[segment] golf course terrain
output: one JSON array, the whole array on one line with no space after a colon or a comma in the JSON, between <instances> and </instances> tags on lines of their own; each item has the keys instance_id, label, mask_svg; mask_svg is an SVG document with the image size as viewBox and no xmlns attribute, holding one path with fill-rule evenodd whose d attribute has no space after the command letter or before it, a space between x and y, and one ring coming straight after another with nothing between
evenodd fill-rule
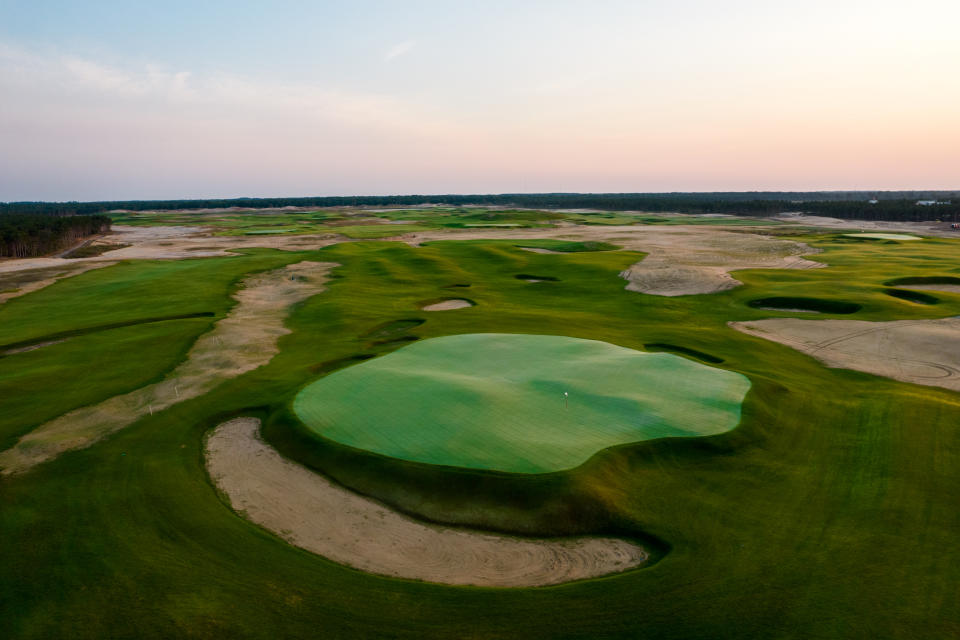
<instances>
[{"instance_id":1,"label":"golf course terrain","mask_svg":"<svg viewBox=\"0 0 960 640\"><path fill-rule=\"evenodd\" d=\"M329 440L396 458L439 465L538 474L577 467L598 451L611 446L659 438L713 435L735 428L740 419L740 403L750 385L745 376L709 367L674 355L644 353L596 341L553 336L493 334L460 334L416 343L391 354L344 369L306 387L294 400L294 410L304 424Z\"/></svg>"},{"instance_id":2,"label":"golf course terrain","mask_svg":"<svg viewBox=\"0 0 960 640\"><path fill-rule=\"evenodd\" d=\"M440 205L435 206L112 212L115 227L78 256L0 260L0 635L4 638L797 638L955 638L960 630L960 239L924 224L871 225L873 239L843 221Z\"/></svg>"}]
</instances>

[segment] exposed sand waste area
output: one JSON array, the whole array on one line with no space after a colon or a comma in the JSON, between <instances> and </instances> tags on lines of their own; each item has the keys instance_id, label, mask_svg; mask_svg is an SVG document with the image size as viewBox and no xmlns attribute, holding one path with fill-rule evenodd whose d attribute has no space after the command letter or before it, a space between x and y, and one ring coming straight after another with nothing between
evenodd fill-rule
<instances>
[{"instance_id":1,"label":"exposed sand waste area","mask_svg":"<svg viewBox=\"0 0 960 640\"><path fill-rule=\"evenodd\" d=\"M448 299L421 307L423 311L443 311L460 309L474 306L472 302L464 299Z\"/></svg>"},{"instance_id":2,"label":"exposed sand waste area","mask_svg":"<svg viewBox=\"0 0 960 640\"><path fill-rule=\"evenodd\" d=\"M735 270L756 268L801 269L824 267L822 263L806 260L802 256L817 252L804 243L753 233L743 233L700 226L569 226L546 229L520 229L516 230L452 232L423 232L397 237L415 246L431 240L482 239L553 239L608 242L630 250L642 251L649 254L620 275L628 281L626 289L652 295L673 296L714 293L735 287L741 284L728 273Z\"/></svg>"},{"instance_id":3,"label":"exposed sand waste area","mask_svg":"<svg viewBox=\"0 0 960 640\"><path fill-rule=\"evenodd\" d=\"M205 449L210 476L238 513L296 546L357 569L375 574L447 584L498 587L527 587L557 584L620 572L643 565L650 558L644 548L622 539L593 537L542 540L489 534L423 523L346 489L283 457L258 437L259 419L239 418L220 424L209 437Z\"/></svg>"},{"instance_id":4,"label":"exposed sand waste area","mask_svg":"<svg viewBox=\"0 0 960 640\"><path fill-rule=\"evenodd\" d=\"M275 270L250 276L233 296L238 302L229 313L196 341L184 361L162 381L123 395L116 396L95 405L79 408L42 425L22 437L13 447L0 453L0 468L5 476L22 472L65 451L86 447L103 437L125 427L144 416L205 393L224 381L267 364L278 351L278 339L291 331L283 325L290 306L323 291L327 273L335 264L305 261Z\"/></svg>"},{"instance_id":5,"label":"exposed sand waste area","mask_svg":"<svg viewBox=\"0 0 960 640\"><path fill-rule=\"evenodd\" d=\"M745 333L781 343L813 356L829 367L851 369L908 382L960 391L960 316L942 319L877 322L846 320L771 319L728 323L734 328Z\"/></svg>"}]
</instances>

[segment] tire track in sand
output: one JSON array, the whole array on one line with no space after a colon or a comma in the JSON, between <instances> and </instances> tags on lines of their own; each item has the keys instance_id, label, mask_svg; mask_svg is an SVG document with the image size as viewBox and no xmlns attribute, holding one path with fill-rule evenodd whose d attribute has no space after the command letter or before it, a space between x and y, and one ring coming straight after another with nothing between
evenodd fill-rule
<instances>
[{"instance_id":1,"label":"tire track in sand","mask_svg":"<svg viewBox=\"0 0 960 640\"><path fill-rule=\"evenodd\" d=\"M208 472L216 486L226 495L235 511L294 545L359 570L382 575L447 584L504 587L545 586L606 575L638 567L646 563L650 556L642 547L622 539L593 537L562 539L526 539L425 524L350 491L285 458L260 439L258 418L237 418L219 425L208 438L205 448Z\"/></svg>"},{"instance_id":2,"label":"tire track in sand","mask_svg":"<svg viewBox=\"0 0 960 640\"><path fill-rule=\"evenodd\" d=\"M103 437L127 426L144 416L205 393L227 380L267 364L278 351L278 338L290 332L283 323L291 306L322 291L327 273L336 264L305 261L271 271L246 277L242 286L233 296L237 303L226 316L217 322L212 330L197 339L184 361L163 380L128 393L110 398L98 404L76 409L42 425L24 436L12 447L0 453L0 474L9 475L23 472L66 451L87 447Z\"/></svg>"}]
</instances>

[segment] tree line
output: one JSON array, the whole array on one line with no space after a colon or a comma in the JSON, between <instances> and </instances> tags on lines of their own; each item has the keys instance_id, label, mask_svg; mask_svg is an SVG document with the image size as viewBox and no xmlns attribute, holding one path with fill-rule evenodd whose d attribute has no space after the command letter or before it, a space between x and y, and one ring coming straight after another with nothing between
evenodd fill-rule
<instances>
[{"instance_id":1,"label":"tree line","mask_svg":"<svg viewBox=\"0 0 960 640\"><path fill-rule=\"evenodd\" d=\"M289 198L255 198L143 201L63 202L17 202L0 204L0 213L59 215L92 215L117 210L140 211L239 207L244 208L391 206L410 206L430 203L460 206L468 205L520 207L542 209L580 208L613 211L633 210L655 212L706 213L764 216L792 212L852 219L900 221L957 220L960 215L960 191L906 191L888 192L832 191L819 192L602 193L598 194L560 193L525 194L475 194L305 197ZM930 206L916 205L918 200L950 201L950 203Z\"/></svg>"},{"instance_id":2,"label":"tree line","mask_svg":"<svg viewBox=\"0 0 960 640\"><path fill-rule=\"evenodd\" d=\"M14 257L18 258L40 256L63 250L90 236L108 231L112 222L108 215L72 215L68 216L35 214L0 213L0 257Z\"/></svg>"}]
</instances>

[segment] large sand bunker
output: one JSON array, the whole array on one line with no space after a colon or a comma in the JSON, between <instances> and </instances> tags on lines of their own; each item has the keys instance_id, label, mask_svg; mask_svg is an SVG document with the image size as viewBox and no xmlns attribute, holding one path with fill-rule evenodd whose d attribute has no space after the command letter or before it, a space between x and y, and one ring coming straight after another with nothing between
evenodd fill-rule
<instances>
[{"instance_id":1,"label":"large sand bunker","mask_svg":"<svg viewBox=\"0 0 960 640\"><path fill-rule=\"evenodd\" d=\"M811 355L830 367L853 369L908 382L960 391L960 316L945 319L878 322L842 320L769 319L729 323L732 327L745 333L775 341Z\"/></svg>"},{"instance_id":2,"label":"large sand bunker","mask_svg":"<svg viewBox=\"0 0 960 640\"><path fill-rule=\"evenodd\" d=\"M279 337L290 332L283 324L290 306L322 291L326 274L335 264L305 261L268 272L249 276L234 296L238 304L207 333L198 339L183 362L162 381L123 395L115 396L96 405L79 408L42 425L24 436L14 446L0 454L0 468L5 476L22 472L67 450L82 448L152 412L161 410L184 400L202 395L226 380L267 364L277 352Z\"/></svg>"},{"instance_id":3,"label":"large sand bunker","mask_svg":"<svg viewBox=\"0 0 960 640\"><path fill-rule=\"evenodd\" d=\"M523 587L548 585L596 577L637 567L649 560L646 550L630 542L613 538L576 538L564 540L522 539L425 524L349 491L284 458L257 437L259 422L256 418L238 418L219 425L206 442L207 463L211 477L237 512L296 546L321 555L333 561L376 574L448 584L508 587Z\"/></svg>"}]
</instances>

